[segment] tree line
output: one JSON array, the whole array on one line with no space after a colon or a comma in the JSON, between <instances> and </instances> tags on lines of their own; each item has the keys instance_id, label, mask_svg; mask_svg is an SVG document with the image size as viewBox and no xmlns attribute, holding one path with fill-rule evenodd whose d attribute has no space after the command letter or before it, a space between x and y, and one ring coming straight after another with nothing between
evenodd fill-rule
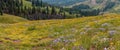
<instances>
[{"instance_id":1,"label":"tree line","mask_svg":"<svg viewBox=\"0 0 120 50\"><path fill-rule=\"evenodd\" d=\"M3 13L12 14L13 15L20 16L27 19L32 20L48 19L63 19L68 17L66 14L72 15L68 13L70 12L68 12L64 11L63 8L53 6L43 2L42 0L26 0L27 2L31 2L32 5L29 7L23 4L24 2L24 0L0 0L0 15L3 15Z\"/></svg>"}]
</instances>

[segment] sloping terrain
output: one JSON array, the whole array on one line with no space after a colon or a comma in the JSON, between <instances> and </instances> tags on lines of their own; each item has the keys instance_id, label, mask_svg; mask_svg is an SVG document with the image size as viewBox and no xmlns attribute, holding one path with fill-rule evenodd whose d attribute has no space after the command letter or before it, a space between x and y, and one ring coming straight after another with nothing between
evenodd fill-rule
<instances>
[{"instance_id":1,"label":"sloping terrain","mask_svg":"<svg viewBox=\"0 0 120 50\"><path fill-rule=\"evenodd\" d=\"M43 2L46 2L53 5L60 6L66 6L74 4L78 2L82 2L87 0L43 0Z\"/></svg>"},{"instance_id":2,"label":"sloping terrain","mask_svg":"<svg viewBox=\"0 0 120 50\"><path fill-rule=\"evenodd\" d=\"M79 5L84 4L90 6L90 9L100 9L101 10L106 9L103 11L108 12L110 12L119 13L120 11L119 12L120 8L120 0L65 0L67 1L59 0L43 0L43 1L53 5L60 6L66 8L73 8L74 10L74 7L78 6L76 7L82 7ZM77 9L80 10L80 8Z\"/></svg>"},{"instance_id":3,"label":"sloping terrain","mask_svg":"<svg viewBox=\"0 0 120 50\"><path fill-rule=\"evenodd\" d=\"M85 50L102 50L107 49L116 50L120 50L120 19L120 15L114 14L106 14L106 15L90 17L85 17L76 19L72 19L56 20L45 20L35 21L23 22L12 24L0 24L0 50L33 50Z\"/></svg>"},{"instance_id":4,"label":"sloping terrain","mask_svg":"<svg viewBox=\"0 0 120 50\"><path fill-rule=\"evenodd\" d=\"M4 16L0 16L0 23L12 23L25 22L29 20L16 16L7 14L2 15Z\"/></svg>"},{"instance_id":5,"label":"sloping terrain","mask_svg":"<svg viewBox=\"0 0 120 50\"><path fill-rule=\"evenodd\" d=\"M32 7L32 3L28 1L24 0L23 1L23 5L31 8Z\"/></svg>"}]
</instances>

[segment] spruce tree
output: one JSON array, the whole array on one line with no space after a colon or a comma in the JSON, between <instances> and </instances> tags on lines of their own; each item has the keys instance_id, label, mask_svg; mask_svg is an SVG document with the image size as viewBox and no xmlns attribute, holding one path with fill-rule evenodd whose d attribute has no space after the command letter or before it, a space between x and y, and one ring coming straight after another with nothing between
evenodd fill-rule
<instances>
[{"instance_id":1,"label":"spruce tree","mask_svg":"<svg viewBox=\"0 0 120 50\"><path fill-rule=\"evenodd\" d=\"M51 14L56 14L56 12L55 7L52 7L52 11Z\"/></svg>"},{"instance_id":2,"label":"spruce tree","mask_svg":"<svg viewBox=\"0 0 120 50\"><path fill-rule=\"evenodd\" d=\"M40 6L43 7L43 1L41 0L40 2Z\"/></svg>"},{"instance_id":3,"label":"spruce tree","mask_svg":"<svg viewBox=\"0 0 120 50\"><path fill-rule=\"evenodd\" d=\"M49 7L47 5L46 12L47 10L47 14L49 14Z\"/></svg>"},{"instance_id":4,"label":"spruce tree","mask_svg":"<svg viewBox=\"0 0 120 50\"><path fill-rule=\"evenodd\" d=\"M60 14L63 12L63 8L60 8L59 12L57 13Z\"/></svg>"},{"instance_id":5,"label":"spruce tree","mask_svg":"<svg viewBox=\"0 0 120 50\"><path fill-rule=\"evenodd\" d=\"M23 0L20 1L20 6L23 6Z\"/></svg>"},{"instance_id":6,"label":"spruce tree","mask_svg":"<svg viewBox=\"0 0 120 50\"><path fill-rule=\"evenodd\" d=\"M38 0L34 3L36 3L36 6L40 6L40 1Z\"/></svg>"},{"instance_id":7,"label":"spruce tree","mask_svg":"<svg viewBox=\"0 0 120 50\"><path fill-rule=\"evenodd\" d=\"M65 18L66 17L66 13L64 11L63 18Z\"/></svg>"},{"instance_id":8,"label":"spruce tree","mask_svg":"<svg viewBox=\"0 0 120 50\"><path fill-rule=\"evenodd\" d=\"M0 15L3 15L3 12L1 7L0 10Z\"/></svg>"},{"instance_id":9,"label":"spruce tree","mask_svg":"<svg viewBox=\"0 0 120 50\"><path fill-rule=\"evenodd\" d=\"M34 5L32 9L32 14L36 13L36 7Z\"/></svg>"},{"instance_id":10,"label":"spruce tree","mask_svg":"<svg viewBox=\"0 0 120 50\"><path fill-rule=\"evenodd\" d=\"M32 6L35 6L35 4L34 0L32 0Z\"/></svg>"},{"instance_id":11,"label":"spruce tree","mask_svg":"<svg viewBox=\"0 0 120 50\"><path fill-rule=\"evenodd\" d=\"M0 3L0 15L3 15L3 11L2 11L4 4L3 0L1 0Z\"/></svg>"}]
</instances>

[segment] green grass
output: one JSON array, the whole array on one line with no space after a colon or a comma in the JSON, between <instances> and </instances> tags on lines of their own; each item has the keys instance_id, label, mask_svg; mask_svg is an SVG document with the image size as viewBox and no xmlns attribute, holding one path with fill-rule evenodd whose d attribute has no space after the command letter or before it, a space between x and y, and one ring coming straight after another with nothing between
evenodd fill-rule
<instances>
[{"instance_id":1,"label":"green grass","mask_svg":"<svg viewBox=\"0 0 120 50\"><path fill-rule=\"evenodd\" d=\"M32 8L32 3L28 1L24 0L23 1L23 5L28 7L31 8Z\"/></svg>"},{"instance_id":2,"label":"green grass","mask_svg":"<svg viewBox=\"0 0 120 50\"><path fill-rule=\"evenodd\" d=\"M13 24L0 24L0 50L18 50L16 49L23 50L56 50L78 50L82 49L89 50L104 50L104 48L108 48L112 50L120 50L119 45L120 47L120 15L114 14L107 14L102 16L86 17L76 19L72 19L50 20L31 21L27 22L21 22Z\"/></svg>"},{"instance_id":3,"label":"green grass","mask_svg":"<svg viewBox=\"0 0 120 50\"><path fill-rule=\"evenodd\" d=\"M24 22L28 20L25 19L17 16L5 14L2 16L0 16L0 23L11 23Z\"/></svg>"}]
</instances>

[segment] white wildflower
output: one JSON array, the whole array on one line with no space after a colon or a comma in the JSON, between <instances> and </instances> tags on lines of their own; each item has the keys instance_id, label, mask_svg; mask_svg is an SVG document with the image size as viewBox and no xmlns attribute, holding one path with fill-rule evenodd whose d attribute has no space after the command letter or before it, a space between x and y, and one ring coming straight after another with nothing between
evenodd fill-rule
<instances>
[{"instance_id":1,"label":"white wildflower","mask_svg":"<svg viewBox=\"0 0 120 50\"><path fill-rule=\"evenodd\" d=\"M111 25L109 23L105 23L100 26L104 27L109 26Z\"/></svg>"},{"instance_id":2,"label":"white wildflower","mask_svg":"<svg viewBox=\"0 0 120 50\"><path fill-rule=\"evenodd\" d=\"M105 46L104 50L108 50Z\"/></svg>"}]
</instances>

